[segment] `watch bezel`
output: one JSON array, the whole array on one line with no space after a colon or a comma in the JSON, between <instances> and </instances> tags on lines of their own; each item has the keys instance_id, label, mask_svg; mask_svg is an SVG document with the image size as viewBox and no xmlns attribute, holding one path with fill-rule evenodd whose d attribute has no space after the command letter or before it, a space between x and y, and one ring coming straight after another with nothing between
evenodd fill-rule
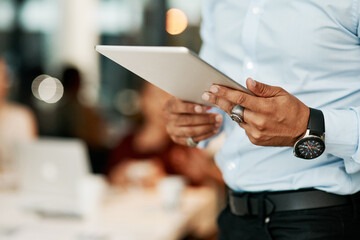
<instances>
[{"instance_id":1,"label":"watch bezel","mask_svg":"<svg viewBox=\"0 0 360 240\"><path fill-rule=\"evenodd\" d=\"M300 139L295 143L294 148L294 155L297 157L308 160L311 160L320 156L325 150L325 143L323 137L321 137L314 135L308 135ZM322 146L322 151L317 155L315 155L311 157L307 157L302 154L299 149L299 145L301 145L304 141L314 140L321 144Z\"/></svg>"}]
</instances>

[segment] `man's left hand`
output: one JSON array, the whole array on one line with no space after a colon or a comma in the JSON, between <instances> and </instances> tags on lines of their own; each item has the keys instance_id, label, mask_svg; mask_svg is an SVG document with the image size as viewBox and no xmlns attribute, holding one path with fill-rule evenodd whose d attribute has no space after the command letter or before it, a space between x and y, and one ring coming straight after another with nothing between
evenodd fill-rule
<instances>
[{"instance_id":1,"label":"man's left hand","mask_svg":"<svg viewBox=\"0 0 360 240\"><path fill-rule=\"evenodd\" d=\"M307 128L307 124L310 112L308 107L297 98L281 88L268 85L258 82L249 78L246 83L248 88L254 95L222 86L216 85L211 86L210 91L203 94L203 100L207 101L216 105L230 115L231 111L236 104L244 107L244 122L239 125L245 130L250 141L255 145L268 146L293 146L297 140L305 134Z\"/></svg>"}]
</instances>

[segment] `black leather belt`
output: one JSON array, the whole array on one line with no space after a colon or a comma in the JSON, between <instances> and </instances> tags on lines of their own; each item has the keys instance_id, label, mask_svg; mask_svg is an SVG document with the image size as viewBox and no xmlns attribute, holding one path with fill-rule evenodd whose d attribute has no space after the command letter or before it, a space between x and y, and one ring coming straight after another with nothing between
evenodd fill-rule
<instances>
[{"instance_id":1,"label":"black leather belt","mask_svg":"<svg viewBox=\"0 0 360 240\"><path fill-rule=\"evenodd\" d=\"M328 207L350 204L353 202L355 195L338 195L324 192L319 190L311 189L306 189L306 190L275 192L249 193L239 193L229 190L229 204L232 213L239 216L254 215L264 214L269 215L274 212L297 210L310 209Z\"/></svg>"}]
</instances>

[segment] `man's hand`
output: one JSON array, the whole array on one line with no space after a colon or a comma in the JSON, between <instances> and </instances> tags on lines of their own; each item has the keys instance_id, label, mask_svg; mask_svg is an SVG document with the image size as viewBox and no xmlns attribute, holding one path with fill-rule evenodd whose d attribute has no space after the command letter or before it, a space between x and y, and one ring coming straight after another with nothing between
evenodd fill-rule
<instances>
[{"instance_id":1,"label":"man's hand","mask_svg":"<svg viewBox=\"0 0 360 240\"><path fill-rule=\"evenodd\" d=\"M198 142L206 139L216 134L221 126L223 118L220 114L207 113L207 107L192 103L185 102L177 98L173 98L168 100L165 106L164 114L166 121L166 128L168 133L173 141L179 144L183 145L187 145L186 141L188 137L192 137L194 141Z\"/></svg>"},{"instance_id":2,"label":"man's hand","mask_svg":"<svg viewBox=\"0 0 360 240\"><path fill-rule=\"evenodd\" d=\"M249 78L247 84L248 89L256 95L254 96L240 91L217 85L211 86L210 91L203 94L203 99L216 105L230 115L232 108L237 104L244 107L244 122L240 125L245 131L250 141L255 145L268 146L293 146L298 139L305 134L307 128L307 124L309 116L309 108L298 99L281 88L271 86L257 82Z\"/></svg>"}]
</instances>

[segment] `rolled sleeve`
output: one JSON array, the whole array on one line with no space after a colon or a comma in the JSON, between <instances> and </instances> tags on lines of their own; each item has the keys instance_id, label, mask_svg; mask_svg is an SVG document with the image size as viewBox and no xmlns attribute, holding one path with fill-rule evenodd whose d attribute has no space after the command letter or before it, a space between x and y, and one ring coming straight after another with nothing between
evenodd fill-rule
<instances>
[{"instance_id":1,"label":"rolled sleeve","mask_svg":"<svg viewBox=\"0 0 360 240\"><path fill-rule=\"evenodd\" d=\"M355 152L352 156L353 159L358 163L360 163L360 151L359 147L360 137L360 107L356 108L351 108L351 109L356 115L356 125L355 123L356 131L354 128L354 132L356 135L356 147Z\"/></svg>"},{"instance_id":2,"label":"rolled sleeve","mask_svg":"<svg viewBox=\"0 0 360 240\"><path fill-rule=\"evenodd\" d=\"M325 121L325 134L326 152L333 155L344 159L346 171L349 173L360 171L360 153L358 145L359 145L359 112L360 108L352 108L348 109L322 109L324 115Z\"/></svg>"}]
</instances>

